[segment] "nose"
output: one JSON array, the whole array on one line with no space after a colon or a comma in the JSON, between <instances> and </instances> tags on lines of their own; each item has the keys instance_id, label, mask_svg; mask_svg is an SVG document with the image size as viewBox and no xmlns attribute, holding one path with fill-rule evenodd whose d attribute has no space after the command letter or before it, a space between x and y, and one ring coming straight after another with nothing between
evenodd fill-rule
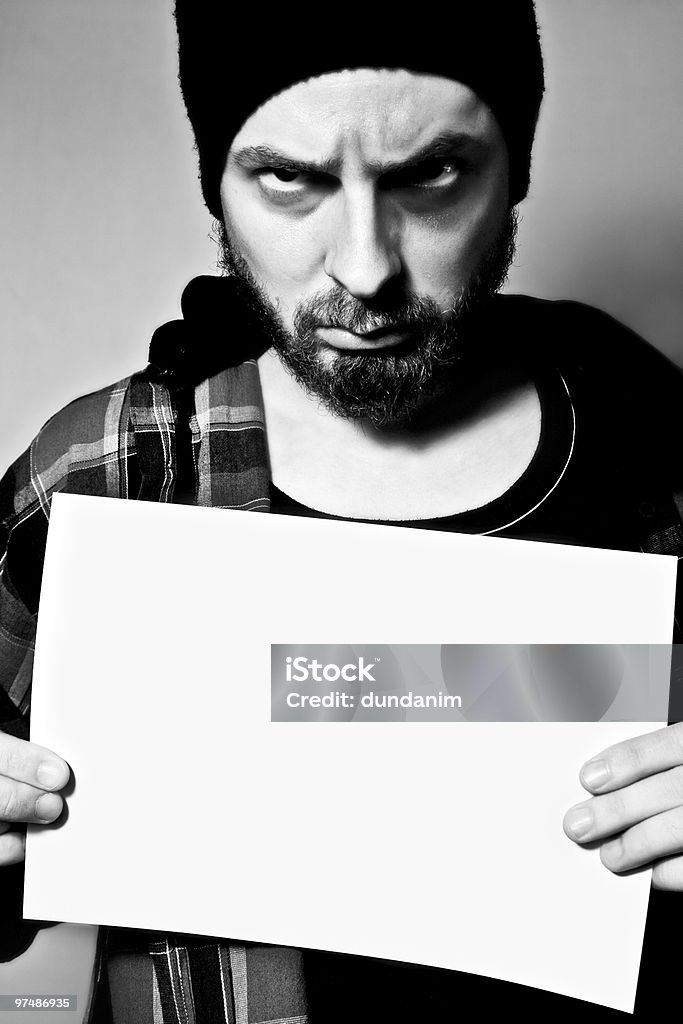
<instances>
[{"instance_id":1,"label":"nose","mask_svg":"<svg viewBox=\"0 0 683 1024\"><path fill-rule=\"evenodd\" d=\"M329 226L330 231L324 267L326 274L356 298L366 300L376 296L389 281L400 273L402 268L396 227L392 222L388 211L383 209L381 199L370 186L353 191L349 190L339 194L336 216L332 217Z\"/></svg>"}]
</instances>

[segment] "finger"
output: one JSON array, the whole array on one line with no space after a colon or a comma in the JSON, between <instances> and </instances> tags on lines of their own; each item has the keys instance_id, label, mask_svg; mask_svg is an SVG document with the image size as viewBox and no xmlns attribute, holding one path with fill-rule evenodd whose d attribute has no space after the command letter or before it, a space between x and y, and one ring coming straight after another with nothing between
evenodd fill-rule
<instances>
[{"instance_id":1,"label":"finger","mask_svg":"<svg viewBox=\"0 0 683 1024\"><path fill-rule=\"evenodd\" d=\"M63 805L62 798L56 793L48 793L23 783L0 777L0 820L12 822L22 822L49 823L55 820L61 812Z\"/></svg>"},{"instance_id":2,"label":"finger","mask_svg":"<svg viewBox=\"0 0 683 1024\"><path fill-rule=\"evenodd\" d=\"M25 854L25 832L11 831L0 835L0 866L6 867L24 860Z\"/></svg>"},{"instance_id":3,"label":"finger","mask_svg":"<svg viewBox=\"0 0 683 1024\"><path fill-rule=\"evenodd\" d=\"M672 856L663 859L655 864L653 868L652 879L652 886L657 889L672 891L683 891L683 856Z\"/></svg>"},{"instance_id":4,"label":"finger","mask_svg":"<svg viewBox=\"0 0 683 1024\"><path fill-rule=\"evenodd\" d=\"M64 787L69 780L70 770L65 761L53 752L41 746L7 734L0 734L0 775L35 786L48 791L58 790Z\"/></svg>"},{"instance_id":5,"label":"finger","mask_svg":"<svg viewBox=\"0 0 683 1024\"><path fill-rule=\"evenodd\" d=\"M683 767L679 766L634 783L612 793L594 797L571 808L565 816L563 823L566 834L576 842L587 843L619 833L643 820L683 805Z\"/></svg>"},{"instance_id":6,"label":"finger","mask_svg":"<svg viewBox=\"0 0 683 1024\"><path fill-rule=\"evenodd\" d=\"M641 867L654 861L683 851L683 808L676 808L641 822L628 829L621 835L603 844L600 850L600 856L603 864L611 871L619 873Z\"/></svg>"},{"instance_id":7,"label":"finger","mask_svg":"<svg viewBox=\"0 0 683 1024\"><path fill-rule=\"evenodd\" d=\"M609 747L584 764L580 772L580 782L590 793L609 792L638 780L683 764L683 722L649 733L645 734Z\"/></svg>"}]
</instances>

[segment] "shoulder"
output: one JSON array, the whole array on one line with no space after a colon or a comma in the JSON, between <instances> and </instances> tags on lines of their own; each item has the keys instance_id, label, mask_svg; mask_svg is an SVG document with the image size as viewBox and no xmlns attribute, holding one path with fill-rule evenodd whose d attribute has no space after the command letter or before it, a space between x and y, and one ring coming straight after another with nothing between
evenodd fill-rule
<instances>
[{"instance_id":1,"label":"shoulder","mask_svg":"<svg viewBox=\"0 0 683 1024\"><path fill-rule=\"evenodd\" d=\"M627 326L601 310L579 302L541 300L522 296L499 296L496 315L520 343L520 350L530 358L531 365L554 368L562 374L574 408L577 442L583 441L583 451L621 477L646 481L650 491L683 492L683 372L669 358Z\"/></svg>"},{"instance_id":2,"label":"shoulder","mask_svg":"<svg viewBox=\"0 0 683 1024\"><path fill-rule=\"evenodd\" d=\"M49 419L22 455L14 462L0 482L0 519L9 529L39 509L48 517L50 495L55 491L123 498L156 495L155 500L168 500L170 483L177 470L173 440L180 418L186 434L192 415L199 437L225 435L251 422L262 431L263 422L258 371L255 360L248 360L198 381L170 380L149 367L100 390L74 400Z\"/></svg>"},{"instance_id":3,"label":"shoulder","mask_svg":"<svg viewBox=\"0 0 683 1024\"><path fill-rule=\"evenodd\" d=\"M105 466L117 459L125 441L129 396L133 377L126 378L90 394L77 398L52 416L40 430L27 449L9 468L2 482L3 511L6 516L10 502L10 514L22 516L33 506L47 500L47 495L55 490L64 489L75 474L83 477L81 490L86 493L107 493Z\"/></svg>"},{"instance_id":4,"label":"shoulder","mask_svg":"<svg viewBox=\"0 0 683 1024\"><path fill-rule=\"evenodd\" d=\"M133 381L131 377L75 400L51 417L25 451L9 468L0 481L0 613L5 639L0 659L12 680L12 689L24 700L30 677L24 671L24 656L31 646L34 626L33 617L37 611L51 494L61 489L75 493L118 496L117 489L126 474L125 454L128 432L128 395Z\"/></svg>"},{"instance_id":5,"label":"shoulder","mask_svg":"<svg viewBox=\"0 0 683 1024\"><path fill-rule=\"evenodd\" d=\"M664 354L630 328L602 310L580 302L544 300L520 295L496 296L492 310L497 332L504 341L517 345L520 353L533 366L554 368L561 373L584 419L589 418L593 430L598 424L605 430L620 433L624 441L630 436L642 447L654 446L674 452L678 463L683 442L683 371Z\"/></svg>"},{"instance_id":6,"label":"shoulder","mask_svg":"<svg viewBox=\"0 0 683 1024\"><path fill-rule=\"evenodd\" d=\"M523 348L529 347L534 356L553 361L568 372L602 384L609 380L626 383L630 380L642 390L650 383L664 384L677 391L683 387L683 372L664 354L630 328L602 310L581 302L568 300L549 300L513 294L497 296L493 304L495 317L521 341Z\"/></svg>"}]
</instances>

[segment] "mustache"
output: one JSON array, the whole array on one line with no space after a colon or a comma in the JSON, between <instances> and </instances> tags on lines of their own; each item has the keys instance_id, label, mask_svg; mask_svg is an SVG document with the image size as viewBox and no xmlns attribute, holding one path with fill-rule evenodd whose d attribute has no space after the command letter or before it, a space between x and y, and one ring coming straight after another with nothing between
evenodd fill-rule
<instances>
[{"instance_id":1,"label":"mustache","mask_svg":"<svg viewBox=\"0 0 683 1024\"><path fill-rule=\"evenodd\" d=\"M365 334L380 330L404 329L412 327L424 328L441 321L443 316L451 314L455 306L441 312L433 299L419 297L403 297L395 300L370 302L359 300L337 285L328 293L315 295L297 310L294 329L299 333L308 334L319 328L339 328L360 334Z\"/></svg>"}]
</instances>

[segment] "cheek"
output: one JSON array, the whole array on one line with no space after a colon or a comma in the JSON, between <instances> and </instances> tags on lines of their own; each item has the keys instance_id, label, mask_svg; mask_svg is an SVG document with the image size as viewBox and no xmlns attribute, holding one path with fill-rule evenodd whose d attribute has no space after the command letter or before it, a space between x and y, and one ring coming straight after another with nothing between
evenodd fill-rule
<instances>
[{"instance_id":1,"label":"cheek","mask_svg":"<svg viewBox=\"0 0 683 1024\"><path fill-rule=\"evenodd\" d=\"M468 285L478 270L482 261L502 229L507 213L506 197L503 193L502 199L483 199L466 205L462 204L444 214L406 225L403 236L404 265L410 290L418 294L428 295L445 309L467 284Z\"/></svg>"},{"instance_id":2,"label":"cheek","mask_svg":"<svg viewBox=\"0 0 683 1024\"><path fill-rule=\"evenodd\" d=\"M433 225L423 223L409 228L403 235L402 255L407 288L410 292L434 299L440 307L445 308L451 303L454 294L458 288L458 281L462 275L463 254L463 242L458 232L441 224Z\"/></svg>"},{"instance_id":3,"label":"cheek","mask_svg":"<svg viewBox=\"0 0 683 1024\"><path fill-rule=\"evenodd\" d=\"M252 273L269 298L286 308L293 303L293 293L314 279L320 259L318 252L319 245L304 221L279 215L268 209L251 190L243 190L224 182L221 193L226 229L231 240L245 259Z\"/></svg>"},{"instance_id":4,"label":"cheek","mask_svg":"<svg viewBox=\"0 0 683 1024\"><path fill-rule=\"evenodd\" d=\"M410 289L416 293L429 295L445 308L478 271L482 260L500 234L508 214L508 188L507 155L502 149L490 163L468 186L457 203L443 211L424 218L408 218L404 224L403 237L403 256Z\"/></svg>"}]
</instances>

